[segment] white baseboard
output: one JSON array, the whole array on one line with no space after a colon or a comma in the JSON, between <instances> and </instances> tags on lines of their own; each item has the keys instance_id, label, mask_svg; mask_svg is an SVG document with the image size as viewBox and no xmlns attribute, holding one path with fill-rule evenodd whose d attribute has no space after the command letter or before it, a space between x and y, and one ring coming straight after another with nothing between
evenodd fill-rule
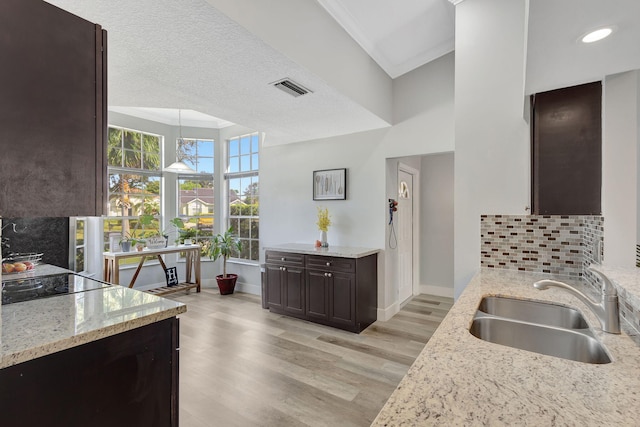
<instances>
[{"instance_id":1,"label":"white baseboard","mask_svg":"<svg viewBox=\"0 0 640 427\"><path fill-rule=\"evenodd\" d=\"M262 289L261 285L256 285L238 282L236 285L236 289L240 292L248 293L250 294L257 295L261 295L262 293Z\"/></svg>"},{"instance_id":2,"label":"white baseboard","mask_svg":"<svg viewBox=\"0 0 640 427\"><path fill-rule=\"evenodd\" d=\"M454 290L452 287L448 287L431 285L420 285L420 294L427 294L444 297L454 298Z\"/></svg>"},{"instance_id":3,"label":"white baseboard","mask_svg":"<svg viewBox=\"0 0 640 427\"><path fill-rule=\"evenodd\" d=\"M261 295L262 289L261 285L256 285L245 283L240 282L236 282L236 289L237 291L251 294L256 295ZM207 288L218 289L217 283L215 279L203 279L202 282L202 287Z\"/></svg>"},{"instance_id":4,"label":"white baseboard","mask_svg":"<svg viewBox=\"0 0 640 427\"><path fill-rule=\"evenodd\" d=\"M400 307L398 303L399 302L394 302L393 304L385 309L379 308L377 310L377 320L380 321L387 321L389 320L396 314L400 311Z\"/></svg>"}]
</instances>

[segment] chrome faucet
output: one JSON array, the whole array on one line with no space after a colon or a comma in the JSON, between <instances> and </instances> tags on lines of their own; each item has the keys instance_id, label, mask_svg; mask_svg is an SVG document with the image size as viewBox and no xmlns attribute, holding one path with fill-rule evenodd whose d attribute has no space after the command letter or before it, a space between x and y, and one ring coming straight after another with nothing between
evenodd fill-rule
<instances>
[{"instance_id":1,"label":"chrome faucet","mask_svg":"<svg viewBox=\"0 0 640 427\"><path fill-rule=\"evenodd\" d=\"M532 285L539 290L544 290L550 287L558 287L566 290L573 294L588 306L597 317L601 324L602 330L607 333L620 334L619 315L619 309L617 291L611 282L604 273L592 266L587 269L601 278L604 284L602 290L602 298L600 303L592 300L583 293L571 286L562 282L551 280L540 280Z\"/></svg>"}]
</instances>

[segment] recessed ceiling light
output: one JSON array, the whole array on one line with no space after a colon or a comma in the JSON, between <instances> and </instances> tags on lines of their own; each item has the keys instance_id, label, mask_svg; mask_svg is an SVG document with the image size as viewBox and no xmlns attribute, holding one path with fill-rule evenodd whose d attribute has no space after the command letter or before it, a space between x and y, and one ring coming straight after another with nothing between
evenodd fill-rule
<instances>
[{"instance_id":1,"label":"recessed ceiling light","mask_svg":"<svg viewBox=\"0 0 640 427\"><path fill-rule=\"evenodd\" d=\"M613 32L613 28L609 27L604 27L606 28L601 28L590 32L583 36L580 40L584 43L590 43L598 41L603 39L609 36Z\"/></svg>"}]
</instances>

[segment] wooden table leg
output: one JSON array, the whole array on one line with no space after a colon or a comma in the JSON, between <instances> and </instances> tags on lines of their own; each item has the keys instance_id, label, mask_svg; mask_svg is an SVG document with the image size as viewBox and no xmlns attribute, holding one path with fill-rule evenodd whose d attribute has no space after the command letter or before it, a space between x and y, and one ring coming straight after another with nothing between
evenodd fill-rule
<instances>
[{"instance_id":1,"label":"wooden table leg","mask_svg":"<svg viewBox=\"0 0 640 427\"><path fill-rule=\"evenodd\" d=\"M185 282L187 283L191 283L191 278L192 260L193 256L192 255L192 251L186 251L185 254Z\"/></svg>"},{"instance_id":2,"label":"wooden table leg","mask_svg":"<svg viewBox=\"0 0 640 427\"><path fill-rule=\"evenodd\" d=\"M111 269L112 274L111 272L110 278L113 282L114 284L119 285L119 261L118 259L114 259L112 260Z\"/></svg>"},{"instance_id":3,"label":"wooden table leg","mask_svg":"<svg viewBox=\"0 0 640 427\"><path fill-rule=\"evenodd\" d=\"M194 267L195 279L197 286L197 292L201 292L201 272L200 268L201 254L199 249L195 254L194 259Z\"/></svg>"},{"instance_id":4,"label":"wooden table leg","mask_svg":"<svg viewBox=\"0 0 640 427\"><path fill-rule=\"evenodd\" d=\"M162 258L161 254L158 254L157 257L164 271L165 269L165 272L167 268Z\"/></svg>"},{"instance_id":5,"label":"wooden table leg","mask_svg":"<svg viewBox=\"0 0 640 427\"><path fill-rule=\"evenodd\" d=\"M130 282L129 287L129 288L133 288L134 284L141 269L145 260L146 260L146 256L143 255L140 260L139 264Z\"/></svg>"}]
</instances>

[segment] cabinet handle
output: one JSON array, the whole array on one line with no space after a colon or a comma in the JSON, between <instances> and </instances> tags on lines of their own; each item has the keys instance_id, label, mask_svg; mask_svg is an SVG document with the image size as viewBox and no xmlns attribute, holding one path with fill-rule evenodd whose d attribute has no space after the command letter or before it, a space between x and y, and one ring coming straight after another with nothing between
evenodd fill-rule
<instances>
[{"instance_id":1,"label":"cabinet handle","mask_svg":"<svg viewBox=\"0 0 640 427\"><path fill-rule=\"evenodd\" d=\"M326 262L326 266L331 266L331 263L330 262Z\"/></svg>"},{"instance_id":2,"label":"cabinet handle","mask_svg":"<svg viewBox=\"0 0 640 427\"><path fill-rule=\"evenodd\" d=\"M287 270L286 267L282 267L282 271L286 271Z\"/></svg>"},{"instance_id":3,"label":"cabinet handle","mask_svg":"<svg viewBox=\"0 0 640 427\"><path fill-rule=\"evenodd\" d=\"M286 261L285 257L283 257L282 256L281 261Z\"/></svg>"},{"instance_id":4,"label":"cabinet handle","mask_svg":"<svg viewBox=\"0 0 640 427\"><path fill-rule=\"evenodd\" d=\"M330 277L328 278L332 277L332 273L325 273L326 277Z\"/></svg>"}]
</instances>

